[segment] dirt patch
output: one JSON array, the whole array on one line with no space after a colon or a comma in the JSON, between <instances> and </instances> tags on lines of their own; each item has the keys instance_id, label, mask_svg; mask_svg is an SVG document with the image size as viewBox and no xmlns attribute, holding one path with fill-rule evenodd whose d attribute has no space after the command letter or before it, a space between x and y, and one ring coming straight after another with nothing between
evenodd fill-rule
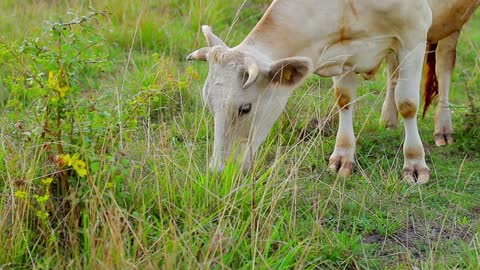
<instances>
[{"instance_id":1,"label":"dirt patch","mask_svg":"<svg viewBox=\"0 0 480 270\"><path fill-rule=\"evenodd\" d=\"M480 205L479 205L472 207L470 211L472 216L475 217L479 217L480 215Z\"/></svg>"},{"instance_id":2,"label":"dirt patch","mask_svg":"<svg viewBox=\"0 0 480 270\"><path fill-rule=\"evenodd\" d=\"M431 226L420 225L416 226L410 225L391 236L386 236L376 232L365 235L361 241L365 244L379 244L380 250L379 250L382 255L392 255L393 251L398 253L399 249L405 251L416 259L425 259L428 254L428 251L433 247L440 246L447 242L466 242L472 239L474 233L473 228L461 226L451 227L441 227L442 221L437 222L432 222Z\"/></svg>"},{"instance_id":3,"label":"dirt patch","mask_svg":"<svg viewBox=\"0 0 480 270\"><path fill-rule=\"evenodd\" d=\"M316 137L319 133L323 137L331 137L335 135L338 127L338 121L337 117L324 117L319 119L317 118L312 118L307 125L302 128L299 133L299 141L308 141Z\"/></svg>"}]
</instances>

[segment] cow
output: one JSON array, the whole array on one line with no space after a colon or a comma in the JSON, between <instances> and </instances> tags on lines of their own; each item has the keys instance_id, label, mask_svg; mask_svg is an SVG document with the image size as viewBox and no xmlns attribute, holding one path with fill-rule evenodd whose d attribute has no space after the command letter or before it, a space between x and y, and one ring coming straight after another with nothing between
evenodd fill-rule
<instances>
[{"instance_id":1,"label":"cow","mask_svg":"<svg viewBox=\"0 0 480 270\"><path fill-rule=\"evenodd\" d=\"M433 13L433 23L429 30L426 57L424 64L424 79L422 80L424 92L424 105L423 116L425 116L426 112L434 97L438 96L439 99L435 114L434 123L434 141L437 146L443 146L455 142L452 136L453 128L449 103L449 91L452 72L455 65L457 41L463 26L470 18L480 4L480 0L474 1L454 1L432 0L430 2ZM398 80L395 70L399 67L394 58L387 57L387 76L389 80L387 87L387 95L382 107L381 121L390 129L396 128L398 121L398 112L395 104L394 97L395 85Z\"/></svg>"},{"instance_id":2,"label":"cow","mask_svg":"<svg viewBox=\"0 0 480 270\"><path fill-rule=\"evenodd\" d=\"M241 163L244 170L248 170L252 165L253 157L283 110L292 92L311 74L333 78L336 101L339 109L339 126L334 150L329 160L329 169L343 176L350 176L353 172L356 141L353 128L353 109L356 97L357 74L374 74L385 57L398 64L393 104L403 118L405 131L403 177L408 182L426 183L429 179L430 171L425 161L425 153L417 125L417 114L420 98L419 90L425 51L430 29L435 20L431 5L435 0L346 0L340 1L318 0L274 0L255 27L239 45L230 48L206 26L201 27L209 46L193 51L186 60L208 61L209 71L202 93L203 98L214 119L214 144L210 167L221 171L230 157Z\"/></svg>"}]
</instances>

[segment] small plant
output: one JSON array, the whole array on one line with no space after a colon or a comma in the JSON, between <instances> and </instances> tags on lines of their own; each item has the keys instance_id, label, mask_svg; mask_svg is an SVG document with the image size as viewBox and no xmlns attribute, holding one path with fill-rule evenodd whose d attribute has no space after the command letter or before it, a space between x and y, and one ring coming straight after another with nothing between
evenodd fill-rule
<instances>
[{"instance_id":1,"label":"small plant","mask_svg":"<svg viewBox=\"0 0 480 270\"><path fill-rule=\"evenodd\" d=\"M375 211L375 215L374 218L376 226L376 230L378 231L380 235L388 237L393 235L399 230L400 226L400 224L396 221L395 217L388 213L384 213L383 211L377 210L379 211Z\"/></svg>"},{"instance_id":2,"label":"small plant","mask_svg":"<svg viewBox=\"0 0 480 270\"><path fill-rule=\"evenodd\" d=\"M465 117L463 120L464 131L467 132L474 137L478 136L478 133L480 133L480 129L478 127L478 123L480 120L480 109L477 104L478 104L471 92L470 88L476 88L475 82L474 78L468 81L465 85L465 90L468 100L468 111L465 115Z\"/></svg>"},{"instance_id":3,"label":"small plant","mask_svg":"<svg viewBox=\"0 0 480 270\"><path fill-rule=\"evenodd\" d=\"M43 222L48 224L48 218L50 215L47 209L47 204L49 201L51 195L50 192L50 186L54 180L50 177L40 180L37 187L41 187L41 191L37 191L32 197L27 191L17 190L14 195L17 199L25 201L26 205L36 214L37 218Z\"/></svg>"},{"instance_id":4,"label":"small plant","mask_svg":"<svg viewBox=\"0 0 480 270\"><path fill-rule=\"evenodd\" d=\"M34 172L36 180L21 186L15 192L15 197L24 202L30 212L42 223L47 225L51 222L61 222L68 213L77 213L72 209L76 204L72 202L73 198L82 196L82 189L76 188L87 184L90 168L90 162L97 159L102 150L95 140L105 138L113 127L108 124L110 114L98 110L95 106L96 101L89 99L86 92L89 86L85 84L88 78L96 77L111 68L102 35L96 30L96 24L106 13L92 10L88 15L73 19L67 22L46 22L37 37L25 39L21 44L1 44L0 49L0 63L8 68L10 73L4 82L11 91L6 107L6 112L12 120L19 121L17 128L25 138L27 145L40 145L33 159L45 164ZM19 119L18 115L30 115L27 119Z\"/></svg>"},{"instance_id":5,"label":"small plant","mask_svg":"<svg viewBox=\"0 0 480 270\"><path fill-rule=\"evenodd\" d=\"M338 233L334 233L331 238L331 242L324 246L321 252L322 257L328 262L332 263L338 267L349 267L358 266L358 261L360 260L363 250L361 242L361 236L357 235L352 235L345 231Z\"/></svg>"}]
</instances>

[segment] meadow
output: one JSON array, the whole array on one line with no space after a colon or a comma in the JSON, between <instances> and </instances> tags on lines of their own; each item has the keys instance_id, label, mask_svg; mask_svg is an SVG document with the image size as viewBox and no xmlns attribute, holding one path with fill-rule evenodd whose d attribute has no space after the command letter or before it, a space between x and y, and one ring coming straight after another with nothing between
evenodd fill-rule
<instances>
[{"instance_id":1,"label":"meadow","mask_svg":"<svg viewBox=\"0 0 480 270\"><path fill-rule=\"evenodd\" d=\"M457 65L452 78L451 103L456 143L439 148L433 142L433 106L424 118L418 119L432 178L426 185L410 185L401 181L403 128L388 130L378 122L386 89L386 72L382 69L375 80L362 82L358 91L354 125L358 141L355 174L349 178L336 177L328 172L328 158L334 147L338 112L330 79L311 77L296 91L257 156L254 170L243 175L233 163L221 174L207 170L213 142L213 119L201 100L201 89L208 70L208 64L185 62L185 56L206 43L199 27L208 23L231 47L241 41L260 18L270 0L98 0L2 0L0 8L0 269L359 269L480 269L480 15L478 11L465 27L458 46Z\"/></svg>"}]
</instances>

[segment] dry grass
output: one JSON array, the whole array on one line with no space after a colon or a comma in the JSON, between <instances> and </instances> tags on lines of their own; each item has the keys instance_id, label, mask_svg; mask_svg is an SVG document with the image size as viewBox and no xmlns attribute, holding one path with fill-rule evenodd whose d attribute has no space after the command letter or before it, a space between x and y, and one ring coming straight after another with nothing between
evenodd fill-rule
<instances>
[{"instance_id":1,"label":"dry grass","mask_svg":"<svg viewBox=\"0 0 480 270\"><path fill-rule=\"evenodd\" d=\"M42 224L24 201L13 194L20 189L34 193L38 181L54 166L44 158L32 113L34 106L15 109L7 106L0 110L0 224L0 268L171 269L290 268L305 269L411 269L415 266L424 269L464 268L475 269L479 267L480 183L478 131L465 130L464 114L471 111L465 91L470 88L471 100L478 102L480 36L475 30L480 21L477 15L463 32L452 90L457 144L440 149L433 147L432 113L419 122L427 150L427 161L432 169L432 180L426 186L408 186L400 181L402 130L387 131L377 125L385 87L385 74L373 82L362 83L356 108L355 130L359 138L357 154L358 165L354 176L346 180L328 174L326 160L333 149L335 132L327 132L327 126L334 130L337 111L330 80L310 79L294 96L258 155L254 172L245 176L231 164L222 175L206 170L213 139L211 117L202 104L200 90L206 70L205 64L186 65L183 60L186 54L204 43L198 31L200 24L212 24L230 45L239 41L258 19L267 1L219 1L129 1L107 0L103 2L73 1L5 1L0 16L5 19L0 27L5 43L20 42L26 36L35 36L44 19L71 18L66 11L84 15L89 5L110 11L108 18L100 20L94 25L103 36L113 68L101 76L87 75L82 83L82 95L92 95L98 110L109 114L100 139L92 140L101 151L92 152L89 176L72 187L69 198L62 204L50 200L50 219ZM308 139L299 139L312 118L320 119L321 132L310 131ZM0 78L6 78L10 71L0 66ZM98 164L96 171L92 171L93 163Z\"/></svg>"}]
</instances>

